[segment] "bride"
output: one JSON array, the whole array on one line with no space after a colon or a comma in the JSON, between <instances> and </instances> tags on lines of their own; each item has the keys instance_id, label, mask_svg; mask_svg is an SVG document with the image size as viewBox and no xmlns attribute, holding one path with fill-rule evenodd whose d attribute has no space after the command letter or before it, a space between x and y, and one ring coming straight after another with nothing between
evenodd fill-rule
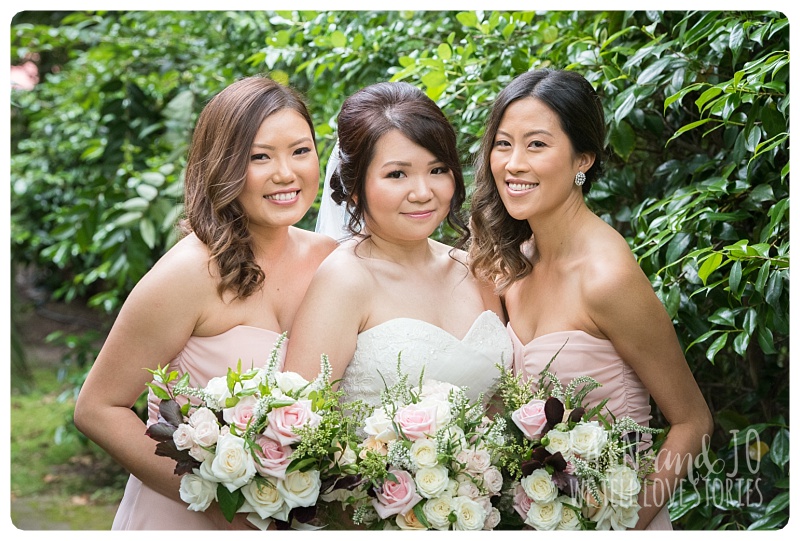
<instances>
[{"instance_id":1,"label":"bride","mask_svg":"<svg viewBox=\"0 0 800 541\"><path fill-rule=\"evenodd\" d=\"M424 377L466 387L471 400L483 392L488 399L500 373L494 364L511 365L512 348L501 303L490 285L479 281L469 271L465 252L428 238L444 221L461 236L459 245L463 245L470 234L458 212L465 198L465 188L457 151L455 132L437 105L416 87L407 83L378 83L362 89L345 100L338 118L339 145L328 168L332 175L324 187L343 213L347 239L323 226L322 230L342 241L315 274L294 323L284 369L312 379L318 373L320 354L327 354L332 366L332 379L339 380L347 400L358 399L377 406L384 386L395 383L398 355L410 382L416 382L424 368ZM327 211L335 208L324 194L321 221L328 219Z\"/></svg>"}]
</instances>

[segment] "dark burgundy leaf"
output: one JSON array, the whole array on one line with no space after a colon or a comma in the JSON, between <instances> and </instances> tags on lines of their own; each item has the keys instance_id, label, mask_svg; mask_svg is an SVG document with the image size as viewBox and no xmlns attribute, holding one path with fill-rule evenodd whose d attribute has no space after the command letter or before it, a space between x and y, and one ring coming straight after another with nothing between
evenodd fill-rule
<instances>
[{"instance_id":1,"label":"dark burgundy leaf","mask_svg":"<svg viewBox=\"0 0 800 541\"><path fill-rule=\"evenodd\" d=\"M555 471L563 471L567 467L567 463L560 452L553 454L545 459L544 460L544 464L547 466L552 466Z\"/></svg>"},{"instance_id":2,"label":"dark burgundy leaf","mask_svg":"<svg viewBox=\"0 0 800 541\"><path fill-rule=\"evenodd\" d=\"M580 422L582 418L585 413L585 408L581 407L573 409L569 416L568 420L574 422Z\"/></svg>"},{"instance_id":3,"label":"dark burgundy leaf","mask_svg":"<svg viewBox=\"0 0 800 541\"><path fill-rule=\"evenodd\" d=\"M163 456L175 460L178 464L176 467L176 474L180 468L182 474L186 472L185 468L189 467L188 471L191 471L191 468L200 468L200 462L195 459L189 454L188 450L178 450L173 440L157 443L155 454L158 456Z\"/></svg>"},{"instance_id":4,"label":"dark burgundy leaf","mask_svg":"<svg viewBox=\"0 0 800 541\"><path fill-rule=\"evenodd\" d=\"M297 507L292 509L293 516L298 522L303 523L307 523L311 521L315 518L316 514L316 506L311 506L309 507Z\"/></svg>"},{"instance_id":5,"label":"dark burgundy leaf","mask_svg":"<svg viewBox=\"0 0 800 541\"><path fill-rule=\"evenodd\" d=\"M180 407L175 400L167 400L161 402L159 405L159 414L166 422L171 424L176 427L183 422L183 417L180 410Z\"/></svg>"},{"instance_id":6,"label":"dark burgundy leaf","mask_svg":"<svg viewBox=\"0 0 800 541\"><path fill-rule=\"evenodd\" d=\"M159 422L160 423L153 424L148 427L146 431L146 435L155 440L161 442L173 441L173 435L177 428L170 424Z\"/></svg>"},{"instance_id":7,"label":"dark burgundy leaf","mask_svg":"<svg viewBox=\"0 0 800 541\"><path fill-rule=\"evenodd\" d=\"M340 489L353 490L358 486L364 481L361 475L349 475L335 479L333 489Z\"/></svg>"},{"instance_id":8,"label":"dark burgundy leaf","mask_svg":"<svg viewBox=\"0 0 800 541\"><path fill-rule=\"evenodd\" d=\"M549 397L546 401L544 410L548 425L547 430L551 428L562 421L565 410L564 406L561 401L553 397Z\"/></svg>"}]
</instances>

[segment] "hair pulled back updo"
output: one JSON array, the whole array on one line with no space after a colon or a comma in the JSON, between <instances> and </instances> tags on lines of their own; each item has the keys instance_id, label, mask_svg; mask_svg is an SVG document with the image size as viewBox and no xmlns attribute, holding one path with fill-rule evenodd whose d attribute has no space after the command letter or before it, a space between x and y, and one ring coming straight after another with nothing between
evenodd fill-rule
<instances>
[{"instance_id":1,"label":"hair pulled back updo","mask_svg":"<svg viewBox=\"0 0 800 541\"><path fill-rule=\"evenodd\" d=\"M501 292L515 281L531 273L531 263L521 250L521 245L532 237L532 231L527 221L514 219L507 211L497 190L491 168L490 157L497 132L506 109L515 101L530 97L540 100L555 113L576 154L589 153L596 155L592 167L585 172L586 180L582 188L584 194L588 192L592 183L602 173L605 147L605 120L601 101L592 85L578 72L541 68L516 76L498 95L491 109L476 161L475 190L472 197L471 214L472 242L469 250L471 268L476 275L494 282Z\"/></svg>"},{"instance_id":2,"label":"hair pulled back updo","mask_svg":"<svg viewBox=\"0 0 800 541\"><path fill-rule=\"evenodd\" d=\"M436 103L415 86L404 82L381 82L363 88L346 99L338 116L338 131L340 164L330 180L334 202L346 204L349 216L348 229L355 235L360 233L364 215L368 208L365 193L365 183L367 170L375 154L376 142L387 132L397 130L414 143L426 149L449 168L455 179L455 191L450 203L449 211L446 221L459 235L457 246L463 245L469 237L469 232L460 213L466 194L454 129Z\"/></svg>"},{"instance_id":3,"label":"hair pulled back updo","mask_svg":"<svg viewBox=\"0 0 800 541\"><path fill-rule=\"evenodd\" d=\"M210 250L210 262L215 262L219 270L220 282L217 287L220 297L227 290L242 298L249 296L260 288L266 276L255 260L247 216L237 198L244 189L252 144L263 121L272 114L288 108L297 112L307 121L313 139L315 132L313 123L303 100L297 92L264 76L253 76L234 82L211 99L201 112L194 131L185 172L185 220L180 224L184 233L193 232Z\"/></svg>"}]
</instances>

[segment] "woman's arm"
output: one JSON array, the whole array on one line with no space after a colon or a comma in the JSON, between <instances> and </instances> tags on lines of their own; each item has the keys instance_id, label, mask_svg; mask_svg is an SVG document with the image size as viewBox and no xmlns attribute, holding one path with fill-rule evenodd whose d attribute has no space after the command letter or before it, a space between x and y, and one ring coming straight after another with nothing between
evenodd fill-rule
<instances>
[{"instance_id":1,"label":"woman's arm","mask_svg":"<svg viewBox=\"0 0 800 541\"><path fill-rule=\"evenodd\" d=\"M131 408L153 377L145 369L167 364L181 351L201 316L205 285L197 278L201 272L209 273L206 268L189 269L184 245L167 254L135 287L124 304L80 392L75 408L74 421L77 428L111 455L117 462L151 488L171 498L179 500L179 477L173 474L175 464L171 459L154 455L156 442L145 434L145 425ZM193 267L199 264L194 257Z\"/></svg>"},{"instance_id":2,"label":"woman's arm","mask_svg":"<svg viewBox=\"0 0 800 541\"><path fill-rule=\"evenodd\" d=\"M656 471L649 477L654 483L646 485L640 497L641 508L636 529L644 529L667 502L680 480L684 478L693 459L702 449L713 428L711 414L685 359L671 321L664 307L654 292L650 283L633 258L629 260L625 257L609 265L603 265L603 270L586 283L586 296L590 314L596 325L611 341L618 353L634 370L647 389L669 424L669 433L657 456Z\"/></svg>"},{"instance_id":3,"label":"woman's arm","mask_svg":"<svg viewBox=\"0 0 800 541\"><path fill-rule=\"evenodd\" d=\"M329 256L320 266L314 276L298 311L289 337L284 370L298 373L309 381L319 374L321 354L326 354L331 364L333 381L341 378L355 351L357 338L369 309L369 288L371 281L368 274L353 260L354 256L345 252L343 246Z\"/></svg>"}]
</instances>

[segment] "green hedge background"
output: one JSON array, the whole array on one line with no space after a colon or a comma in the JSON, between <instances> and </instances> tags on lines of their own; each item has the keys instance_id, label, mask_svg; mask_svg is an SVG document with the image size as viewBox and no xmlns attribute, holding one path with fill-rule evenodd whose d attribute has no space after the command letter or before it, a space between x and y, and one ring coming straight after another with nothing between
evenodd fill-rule
<instances>
[{"instance_id":1,"label":"green hedge background","mask_svg":"<svg viewBox=\"0 0 800 541\"><path fill-rule=\"evenodd\" d=\"M176 240L175 224L182 211L182 171L192 127L203 104L226 85L243 76L264 73L303 92L315 118L322 169L335 140L335 121L342 99L361 87L382 80L410 81L436 100L456 127L467 177L492 99L513 76L541 65L579 71L593 83L603 99L608 125L610 158L606 173L586 197L590 207L625 236L673 320L687 359L717 422L712 443L669 506L677 529L777 529L787 525L789 510L789 23L784 13L764 11L381 11L163 11L69 12L22 11L11 20L11 64L34 58L42 80L32 91L11 90L11 265L35 268L40 283L54 299L85 302L111 320L133 285ZM24 363L12 346L12 378L24 377ZM316 205L300 225L311 230L316 216Z\"/></svg>"}]
</instances>

